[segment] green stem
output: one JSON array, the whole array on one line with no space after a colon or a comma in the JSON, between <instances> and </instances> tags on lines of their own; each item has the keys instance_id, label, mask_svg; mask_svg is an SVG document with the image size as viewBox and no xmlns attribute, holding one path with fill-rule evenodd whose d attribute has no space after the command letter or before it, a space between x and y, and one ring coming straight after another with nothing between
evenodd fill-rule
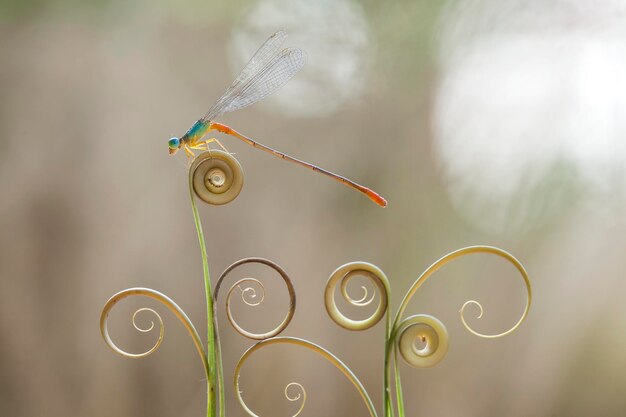
<instances>
[{"instance_id":1,"label":"green stem","mask_svg":"<svg viewBox=\"0 0 626 417\"><path fill-rule=\"evenodd\" d=\"M395 389L397 404L398 413L399 417L405 417L404 403L401 382L401 378L399 368L398 356L398 352L397 345L393 344L394 352L394 363L395 385Z\"/></svg>"},{"instance_id":2,"label":"green stem","mask_svg":"<svg viewBox=\"0 0 626 417\"><path fill-rule=\"evenodd\" d=\"M389 363L390 359L389 350L393 348L393 344L391 339L391 318L389 312L389 307L387 307L386 317L385 342L384 362L383 391L383 413L385 417L393 417L393 407L391 402L390 371ZM390 298L388 302L390 304Z\"/></svg>"},{"instance_id":3,"label":"green stem","mask_svg":"<svg viewBox=\"0 0 626 417\"><path fill-rule=\"evenodd\" d=\"M219 337L219 333L217 319L217 314L214 314L214 318L215 320L214 324L215 336L216 347L217 361L217 374L218 384L219 406L219 411L220 417L225 417L225 391L223 375L223 365L221 351L221 343Z\"/></svg>"},{"instance_id":4,"label":"green stem","mask_svg":"<svg viewBox=\"0 0 626 417\"><path fill-rule=\"evenodd\" d=\"M215 337L214 316L212 291L206 247L201 222L196 205L194 195L193 184L190 178L189 184L191 204L200 247L203 266L203 271L205 286L207 309L207 354L209 365L210 374L207 383L207 417L216 417L217 413L217 405L215 389L217 385L216 368L217 359ZM222 385L219 390L223 390Z\"/></svg>"}]
</instances>

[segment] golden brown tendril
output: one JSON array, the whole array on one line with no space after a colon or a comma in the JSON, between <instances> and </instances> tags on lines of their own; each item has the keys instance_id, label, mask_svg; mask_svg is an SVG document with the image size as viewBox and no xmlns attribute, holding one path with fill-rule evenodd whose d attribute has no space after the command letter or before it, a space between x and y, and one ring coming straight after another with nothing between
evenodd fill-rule
<instances>
[{"instance_id":1,"label":"golden brown tendril","mask_svg":"<svg viewBox=\"0 0 626 417\"><path fill-rule=\"evenodd\" d=\"M207 203L214 205L221 205L226 204L235 199L239 194L243 186L243 170L237 159L230 154L226 152L218 150L211 150L198 155L194 160L190 168L190 179L193 185L193 190L200 199Z\"/></svg>"},{"instance_id":2,"label":"golden brown tendril","mask_svg":"<svg viewBox=\"0 0 626 417\"><path fill-rule=\"evenodd\" d=\"M289 324L295 312L296 302L295 290L290 279L284 270L272 261L262 258L246 258L238 261L229 266L222 274L219 278L216 285L214 295L214 304L217 305L218 296L221 285L226 276L234 269L239 266L250 263L260 263L268 266L279 273L286 285L289 295L290 302L287 314L281 323L271 331L264 333L252 333L240 327L233 317L231 309L231 297L234 290L239 288L244 303L250 306L256 306L263 302L265 295L265 289L261 282L254 278L245 278L238 281L230 287L227 293L226 301L227 317L230 323L237 332L246 337L256 340L261 340L276 336L284 330ZM257 284L260 286L262 293L258 300L256 300L257 294L255 289L249 286L242 289L242 284L248 284L250 283ZM246 300L246 294L251 299L256 299L253 302Z\"/></svg>"},{"instance_id":3,"label":"golden brown tendril","mask_svg":"<svg viewBox=\"0 0 626 417\"><path fill-rule=\"evenodd\" d=\"M388 306L389 283L385 274L376 266L366 262L353 262L344 265L335 270L328 279L325 290L325 303L326 309L330 317L340 326L349 330L364 330L376 325L385 314ZM354 320L347 317L339 311L335 299L335 293L338 282L340 285L340 291L343 298L351 305L359 307L369 305L375 297L375 292L368 300L368 292L366 287L362 286L364 294L360 299L354 299L348 293L347 287L350 280L356 276L365 276L377 287L380 294L380 300L376 309L369 318L361 320Z\"/></svg>"},{"instance_id":4,"label":"golden brown tendril","mask_svg":"<svg viewBox=\"0 0 626 417\"><path fill-rule=\"evenodd\" d=\"M267 346L277 344L289 344L304 347L317 353L326 359L344 374L355 387L363 399L372 417L376 417L377 415L375 408L370 398L362 384L350 369L340 360L334 355L320 346L306 340L292 337L276 337L263 340L250 347L241 357L235 368L234 375L234 381L235 391L238 400L243 409L251 416L258 417L255 413L250 410L242 398L242 392L240 389L239 381L242 367L248 358L256 351ZM290 383L285 390L285 394L289 385L299 385L303 392L303 401L302 405L298 411L293 417L297 416L303 409L306 398L306 393L303 387L299 384L295 383ZM291 399L287 396L290 401L294 401L300 398Z\"/></svg>"},{"instance_id":5,"label":"golden brown tendril","mask_svg":"<svg viewBox=\"0 0 626 417\"><path fill-rule=\"evenodd\" d=\"M466 307L470 305L477 305L480 313L477 318L481 318L483 313L482 305L473 299L465 302L460 310L461 319L465 328L474 335L484 338L498 338L509 334L517 329L527 316L532 300L532 292L529 278L523 266L517 259L507 252L498 248L487 246L473 246L460 249L444 256L430 266L415 282L406 295L400 306L392 327L392 340L400 334L400 349L405 360L414 366L431 366L441 360L445 352L436 352L437 348L434 343L436 339L438 348L447 347L447 331L440 321L429 316L414 316L401 322L399 322L410 300L423 283L436 271L449 262L459 257L470 254L481 253L494 254L510 262L518 271L522 277L527 290L527 300L525 308L519 320L509 329L500 333L492 334L485 334L475 331L466 321L464 314ZM419 324L425 324L431 327L432 331L424 331L423 326L420 335L428 339L427 350L419 352L415 349L414 340L415 334L411 333L403 335L411 327ZM407 359L407 356L416 356L422 356L420 360ZM409 350L402 352L403 346ZM423 323L424 319L428 323Z\"/></svg>"},{"instance_id":6,"label":"golden brown tendril","mask_svg":"<svg viewBox=\"0 0 626 417\"><path fill-rule=\"evenodd\" d=\"M142 312L146 311L150 312L156 316L159 321L161 331L157 342L160 344L162 340L163 336L163 332L164 326L161 318L159 314L154 310L150 308L141 308L136 310L132 317L132 323L134 328L140 332L147 333L151 331L154 327L154 322L151 322L150 328L142 328L137 324L136 319L137 315Z\"/></svg>"},{"instance_id":7,"label":"golden brown tendril","mask_svg":"<svg viewBox=\"0 0 626 417\"><path fill-rule=\"evenodd\" d=\"M285 387L284 394L288 401L294 402L299 400L302 397L301 405L298 411L291 417L297 417L301 413L304 408L307 398L306 391L302 385L296 382L291 382ZM294 396L289 396L289 388L296 387L301 391Z\"/></svg>"},{"instance_id":8,"label":"golden brown tendril","mask_svg":"<svg viewBox=\"0 0 626 417\"><path fill-rule=\"evenodd\" d=\"M149 328L142 328L137 324L136 319L137 315L145 310L155 315L159 323L159 337L153 346L147 351L140 353L133 353L127 352L117 346L110 337L107 326L108 316L113 307L120 301L130 296L143 296L151 298L158 301L170 310L183 324L192 338L195 346L201 358L208 379L209 376L209 369L207 356L197 331L188 317L180 307L172 299L157 291L146 288L131 288L119 292L111 297L105 304L101 313L100 326L102 336L108 346L115 352L123 356L133 358L139 358L147 356L156 351L159 347L163 339L164 333L164 324L159 314L151 308L140 308L133 314L132 321L134 328L141 332L148 332L154 329L154 321Z\"/></svg>"},{"instance_id":9,"label":"golden brown tendril","mask_svg":"<svg viewBox=\"0 0 626 417\"><path fill-rule=\"evenodd\" d=\"M262 283L258 280L254 278L245 278L240 280L230 288L229 293L227 296L227 300L230 296L230 293L236 288L241 291L241 298L243 302L247 305L252 307L260 305L264 301L265 297L265 288ZM261 295L257 300L257 293L255 287L248 287L242 288L240 285L247 282L257 284L261 289Z\"/></svg>"}]
</instances>

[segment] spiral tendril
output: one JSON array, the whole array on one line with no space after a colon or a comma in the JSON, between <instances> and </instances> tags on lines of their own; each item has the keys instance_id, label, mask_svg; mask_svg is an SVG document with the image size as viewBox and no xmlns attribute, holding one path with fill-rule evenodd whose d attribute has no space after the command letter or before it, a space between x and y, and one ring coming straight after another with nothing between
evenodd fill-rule
<instances>
[{"instance_id":1,"label":"spiral tendril","mask_svg":"<svg viewBox=\"0 0 626 417\"><path fill-rule=\"evenodd\" d=\"M421 314L409 317L401 322L398 333L398 342L396 345L405 361L412 366L418 368L432 367L438 364L446 355L448 348L448 333L443 323L433 316ZM425 347L419 348L415 345L417 341L423 343Z\"/></svg>"},{"instance_id":2,"label":"spiral tendril","mask_svg":"<svg viewBox=\"0 0 626 417\"><path fill-rule=\"evenodd\" d=\"M237 323L233 316L231 308L231 301L234 289L239 289L241 292L241 298L246 305L253 307L260 305L265 299L265 288L261 282L255 278L244 278L239 280L230 287L226 296L226 307L227 317L232 327L240 334L251 339L258 340L264 340L275 336L281 333L289 324L295 312L296 302L295 290L289 277L285 271L275 263L269 260L262 258L245 258L234 263L227 268L218 279L214 294L214 304L217 305L218 295L223 281L231 271L239 266L250 263L260 263L269 267L278 273L283 280L287 288L290 302L286 316L280 324L270 331L265 333L255 333L247 331ZM259 285L261 292L259 300L249 301L258 297L256 289L250 286L242 287L242 284L254 284Z\"/></svg>"},{"instance_id":3,"label":"spiral tendril","mask_svg":"<svg viewBox=\"0 0 626 417\"><path fill-rule=\"evenodd\" d=\"M469 300L464 303L459 311L462 323L467 330L473 334L485 338L489 338L494 336L489 335L485 335L477 332L467 324L465 317L465 311L466 307L470 305L474 305L478 307L480 313L476 317L476 319L481 319L483 315L484 311L483 306L477 301L473 300ZM496 337L500 337L497 334Z\"/></svg>"},{"instance_id":4,"label":"spiral tendril","mask_svg":"<svg viewBox=\"0 0 626 417\"><path fill-rule=\"evenodd\" d=\"M216 205L221 205L229 203L238 196L243 186L243 170L240 164L235 157L228 153L220 150L210 150L199 155L194 159L189 170L189 180L193 190L197 197L209 204Z\"/></svg>"},{"instance_id":5,"label":"spiral tendril","mask_svg":"<svg viewBox=\"0 0 626 417\"><path fill-rule=\"evenodd\" d=\"M188 317L184 312L175 302L165 295L157 291L146 288L131 288L119 292L111 297L105 304L101 313L100 322L101 335L108 346L115 352L123 356L131 358L140 358L145 357L155 352L161 345L164 335L164 325L161 316L154 310L150 308L141 308L135 311L132 317L132 323L135 329L143 333L151 332L156 325L153 320L149 328L143 328L137 324L137 315L145 311L152 313L157 318L159 325L159 336L157 340L151 348L144 352L138 353L132 353L125 351L117 346L112 340L108 331L108 316L113 307L120 301L130 296L143 296L151 298L158 301L172 312L182 323L189 333L199 354L203 364L208 379L210 373L207 356L197 331Z\"/></svg>"},{"instance_id":6,"label":"spiral tendril","mask_svg":"<svg viewBox=\"0 0 626 417\"><path fill-rule=\"evenodd\" d=\"M235 367L234 378L235 393L242 408L252 417L258 417L247 405L242 397L242 392L240 388L240 377L242 368L247 359L256 351L270 345L279 344L289 344L304 347L317 353L326 359L344 374L355 387L366 404L371 417L377 417L377 413L369 395L362 384L350 369L340 360L330 352L320 346L306 340L292 337L275 337L263 340L250 347L242 356ZM289 401L296 401L300 399L300 395L290 397L287 391L290 386L295 385L299 386L303 394L303 398L301 406L297 413L293 417L299 415L303 409L306 398L306 392L300 384L291 382L285 389L285 395Z\"/></svg>"},{"instance_id":7,"label":"spiral tendril","mask_svg":"<svg viewBox=\"0 0 626 417\"><path fill-rule=\"evenodd\" d=\"M463 326L474 335L484 338L498 338L509 334L516 330L525 319L529 311L532 299L532 292L529 278L524 268L518 260L506 251L498 248L487 246L473 246L460 249L444 256L430 266L414 283L406 294L394 319L389 343L395 343L406 362L416 367L428 367L433 366L440 362L447 352L448 342L448 334L444 325L436 318L426 315L413 316L400 322L400 320L409 302L420 287L432 274L449 262L461 256L476 253L494 254L506 260L514 266L521 275L527 290L527 300L523 313L516 323L509 329L500 333L492 334L486 334L475 331L467 322L465 316L466 307L473 305L479 308L478 320L482 317L484 311L482 305L477 301L473 300L465 301L460 310L460 315ZM415 346L415 339L418 335L425 341L426 347L419 349Z\"/></svg>"},{"instance_id":8,"label":"spiral tendril","mask_svg":"<svg viewBox=\"0 0 626 417\"><path fill-rule=\"evenodd\" d=\"M523 318L517 323L514 327L507 331L499 334L489 335L491 334L485 334L475 331L466 321L464 313L467 306L471 305L475 305L479 308L479 313L476 317L476 319L482 318L484 310L482 305L478 301L472 300L467 300L463 305L460 310L460 315L462 323L467 330L471 333L477 336L484 338L498 338L510 333L516 329L520 325Z\"/></svg>"},{"instance_id":9,"label":"spiral tendril","mask_svg":"<svg viewBox=\"0 0 626 417\"><path fill-rule=\"evenodd\" d=\"M520 262L512 255L501 249L489 246L470 246L450 253L441 258L430 266L415 282L406 295L401 304L395 319L392 329L397 330L399 326L398 323L411 299L416 292L427 279L443 266L454 259L467 255L477 253L484 253L496 255L504 259L513 265L521 275L527 291L527 298L525 307L521 316L515 324L507 330L500 333L490 334L486 334L475 331L466 321L464 313L468 305L476 305L481 312L477 318L481 318L483 314L483 308L481 304L474 300L470 300L464 303L460 310L461 319L464 326L468 331L477 336L484 338L498 338L509 334L516 330L522 323L528 314L532 299L532 291L530 281L527 272Z\"/></svg>"},{"instance_id":10,"label":"spiral tendril","mask_svg":"<svg viewBox=\"0 0 626 417\"><path fill-rule=\"evenodd\" d=\"M265 297L265 288L262 283L258 280L253 278L244 278L230 288L237 287L241 292L241 298L244 303L249 306L254 307L260 305L264 301ZM258 296L255 287L248 287L242 288L241 284L245 282L252 282L260 286L261 290L261 296L259 300L252 301L248 301L248 299L254 299Z\"/></svg>"},{"instance_id":11,"label":"spiral tendril","mask_svg":"<svg viewBox=\"0 0 626 417\"><path fill-rule=\"evenodd\" d=\"M353 262L341 266L332 273L327 282L325 292L325 306L328 313L332 320L340 326L349 330L364 330L370 328L379 322L385 314L388 306L389 288L389 283L385 274L376 266L366 262ZM347 289L349 281L356 276L365 276L377 288L380 295L380 300L374 312L367 318L360 320L353 320L344 315L339 309L336 303L335 296L336 287L340 283L340 292L345 301L354 306L359 307L366 306L372 303L375 297L375 292L368 300L368 292L366 287L362 286L365 294L359 299L355 299L350 296Z\"/></svg>"},{"instance_id":12,"label":"spiral tendril","mask_svg":"<svg viewBox=\"0 0 626 417\"><path fill-rule=\"evenodd\" d=\"M362 289L363 293L362 297L359 299L355 299L350 296L347 288L349 280L344 278L341 282L341 291L342 295L346 301L350 304L354 306L363 307L361 306L366 306L372 303L375 298L375 294L374 291L369 299L368 298L369 292L367 287L363 285L359 287Z\"/></svg>"},{"instance_id":13,"label":"spiral tendril","mask_svg":"<svg viewBox=\"0 0 626 417\"><path fill-rule=\"evenodd\" d=\"M463 319L463 315L465 308L469 305L476 305L479 309L479 313L476 318L478 319L482 318L484 311L482 306L478 301L472 300L467 300L463 305L460 310L461 316Z\"/></svg>"},{"instance_id":14,"label":"spiral tendril","mask_svg":"<svg viewBox=\"0 0 626 417\"><path fill-rule=\"evenodd\" d=\"M307 396L306 391L302 385L296 382L291 382L285 387L284 394L288 401L293 402L300 400L302 397L302 401L300 407L296 413L291 417L297 417L301 413L304 408L306 402ZM297 387L300 391L295 396L291 397L288 392L290 387Z\"/></svg>"},{"instance_id":15,"label":"spiral tendril","mask_svg":"<svg viewBox=\"0 0 626 417\"><path fill-rule=\"evenodd\" d=\"M151 323L150 328L141 328L137 323L136 319L138 314L144 311L150 312L156 316L160 324L160 329L164 329L164 325L162 319L158 313L154 310L150 308L141 308L136 310L132 317L132 323L134 328L140 332L147 333L153 330L154 326L154 321L149 322ZM163 333L162 331L158 341L159 345L162 339Z\"/></svg>"}]
</instances>

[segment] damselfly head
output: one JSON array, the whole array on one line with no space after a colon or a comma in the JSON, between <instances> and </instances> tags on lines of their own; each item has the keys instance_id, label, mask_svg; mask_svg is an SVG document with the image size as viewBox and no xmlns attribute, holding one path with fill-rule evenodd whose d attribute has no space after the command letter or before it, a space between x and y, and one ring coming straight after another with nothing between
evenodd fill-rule
<instances>
[{"instance_id":1,"label":"damselfly head","mask_svg":"<svg viewBox=\"0 0 626 417\"><path fill-rule=\"evenodd\" d=\"M171 155L175 154L180 147L181 146L180 139L176 137L173 137L168 141L169 153Z\"/></svg>"}]
</instances>

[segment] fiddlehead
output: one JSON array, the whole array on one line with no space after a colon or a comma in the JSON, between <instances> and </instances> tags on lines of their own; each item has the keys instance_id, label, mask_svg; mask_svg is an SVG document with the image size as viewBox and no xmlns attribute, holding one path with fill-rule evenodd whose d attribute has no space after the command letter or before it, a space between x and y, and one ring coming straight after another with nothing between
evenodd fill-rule
<instances>
[{"instance_id":1,"label":"fiddlehead","mask_svg":"<svg viewBox=\"0 0 626 417\"><path fill-rule=\"evenodd\" d=\"M242 393L239 382L242 367L249 357L256 351L270 345L279 344L289 344L304 347L317 353L326 359L344 374L355 387L366 404L369 412L372 417L377 417L376 411L370 398L362 384L354 374L345 364L329 351L316 344L302 339L291 337L276 337L263 340L250 347L242 356L236 366L234 373L234 381L235 391L238 400L243 409L251 416L258 417L247 405L242 397ZM293 417L297 416L302 411L306 397L306 392L300 384L291 382L285 389L285 394L290 401L294 401L300 398L299 396L290 397L286 394L288 388L295 385L301 388L302 392L302 403L300 409Z\"/></svg>"},{"instance_id":2,"label":"fiddlehead","mask_svg":"<svg viewBox=\"0 0 626 417\"><path fill-rule=\"evenodd\" d=\"M119 292L111 297L105 304L101 313L100 322L100 327L102 336L108 346L115 352L123 356L133 358L139 358L147 356L153 353L159 348L164 336L164 324L159 314L151 308L141 308L135 311L132 317L132 325L139 331L144 333L149 332L154 329L154 321L149 328L142 328L137 324L136 319L137 315L145 311L150 312L155 315L159 323L159 337L153 346L147 351L140 353L133 353L127 352L117 346L112 340L109 334L107 325L109 313L118 302L130 296L143 296L151 298L158 301L167 308L178 318L188 331L201 358L205 372L208 378L210 373L206 353L199 336L191 321L185 313L175 302L165 295L157 291L146 288L131 288Z\"/></svg>"},{"instance_id":3,"label":"fiddlehead","mask_svg":"<svg viewBox=\"0 0 626 417\"><path fill-rule=\"evenodd\" d=\"M234 318L231 309L231 304L233 293L238 288L241 292L241 298L246 305L253 307L260 305L265 299L265 288L261 282L255 278L243 278L234 283L229 289L226 296L226 305L227 317L230 323L235 330L242 335L251 339L260 340L271 338L281 333L289 324L295 312L296 304L296 300L295 291L291 280L287 274L279 265L269 260L262 258L245 258L234 263L227 268L218 279L214 294L214 304L217 304L218 295L223 281L232 270L242 265L250 263L258 263L266 265L278 273L283 280L287 289L289 296L289 305L288 310L283 320L280 324L270 331L265 333L255 333L247 331L238 324ZM261 293L259 295L254 287L249 284L258 285ZM245 283L249 286L242 287Z\"/></svg>"}]
</instances>

